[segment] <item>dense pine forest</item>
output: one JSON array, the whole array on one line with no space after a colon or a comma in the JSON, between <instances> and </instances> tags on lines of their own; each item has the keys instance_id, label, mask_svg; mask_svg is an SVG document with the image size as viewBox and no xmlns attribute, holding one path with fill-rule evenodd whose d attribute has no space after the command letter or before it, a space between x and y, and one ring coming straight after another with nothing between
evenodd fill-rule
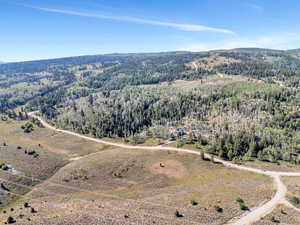
<instances>
[{"instance_id":1,"label":"dense pine forest","mask_svg":"<svg viewBox=\"0 0 300 225\"><path fill-rule=\"evenodd\" d=\"M280 160L298 164L300 159L300 59L298 50L285 51L262 49L236 49L230 50L193 53L189 52L178 52L143 54L123 54L88 56L18 63L0 64L0 113L15 119L27 119L26 112L36 110L50 122L59 127L100 138L106 137L121 138L134 144L142 143L148 138L176 141L179 146L183 144L192 144L201 149L227 160L241 161L256 158L263 161L276 162ZM176 128L182 128L184 133L177 132Z\"/></svg>"}]
</instances>

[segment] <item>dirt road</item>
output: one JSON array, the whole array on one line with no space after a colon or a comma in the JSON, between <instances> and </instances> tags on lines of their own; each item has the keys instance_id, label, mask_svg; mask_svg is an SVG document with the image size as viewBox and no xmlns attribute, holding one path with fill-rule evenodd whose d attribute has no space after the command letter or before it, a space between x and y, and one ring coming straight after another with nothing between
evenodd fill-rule
<instances>
[{"instance_id":1,"label":"dirt road","mask_svg":"<svg viewBox=\"0 0 300 225\"><path fill-rule=\"evenodd\" d=\"M225 166L237 169L256 173L261 174L272 177L276 186L276 193L272 199L266 203L236 219L231 225L248 225L253 223L259 220L263 217L270 213L280 204L284 204L289 207L293 207L285 198L287 191L286 187L282 182L280 178L282 176L300 176L300 172L283 172L267 171L263 170L239 165L226 161L219 159L214 159L215 162L221 163ZM157 146L134 146L123 144L105 141L95 138L90 137L66 130L58 129L52 126L45 121L39 116L36 115L36 112L29 112L28 115L39 120L45 127L55 131L64 133L82 138L88 140L103 144L115 146L127 149L135 149L157 151L172 151L188 153L192 154L201 155L199 151L190 150L188 149L171 147ZM210 157L210 154L205 154L205 157ZM96 152L92 154L97 154Z\"/></svg>"}]
</instances>

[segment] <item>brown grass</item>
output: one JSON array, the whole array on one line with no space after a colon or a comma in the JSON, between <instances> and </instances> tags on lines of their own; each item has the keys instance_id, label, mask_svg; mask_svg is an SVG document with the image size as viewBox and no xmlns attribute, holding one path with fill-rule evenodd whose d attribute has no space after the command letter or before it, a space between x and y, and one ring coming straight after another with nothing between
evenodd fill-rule
<instances>
[{"instance_id":1,"label":"brown grass","mask_svg":"<svg viewBox=\"0 0 300 225\"><path fill-rule=\"evenodd\" d=\"M6 122L0 121L0 144L2 140L10 143L14 143L18 145L25 146L30 146L35 147L41 145L45 151L51 152L62 155L66 159L85 155L103 150L113 149L113 147L100 144L66 134L35 126L34 131L28 134L24 133L22 129L20 128L24 121L10 121Z\"/></svg>"},{"instance_id":2,"label":"brown grass","mask_svg":"<svg viewBox=\"0 0 300 225\"><path fill-rule=\"evenodd\" d=\"M0 120L0 162L4 163L22 175L31 176L43 180L47 179L57 172L57 170L67 164L70 158L81 156L95 152L110 149L112 147L91 142L72 136L60 133L54 132L45 128L39 128L35 126L34 131L28 134L23 132L20 126L27 121L16 121L10 120L6 122ZM9 175L0 170L0 178L27 185L35 185L39 182L35 180ZM1 200L0 208L19 198L12 195L4 195L0 192L0 202ZM29 191L27 189L10 184L5 184L12 191L19 194L23 194ZM33 150L38 153L38 157L26 154L25 151L30 151ZM3 146L4 141L7 146ZM20 145L21 149L17 149Z\"/></svg>"},{"instance_id":3,"label":"brown grass","mask_svg":"<svg viewBox=\"0 0 300 225\"><path fill-rule=\"evenodd\" d=\"M150 167L150 171L155 174L163 174L170 178L181 178L185 176L186 174L186 170L182 163L178 162L180 161L172 160L165 160L167 161L163 161L155 163L151 166Z\"/></svg>"},{"instance_id":4,"label":"brown grass","mask_svg":"<svg viewBox=\"0 0 300 225\"><path fill-rule=\"evenodd\" d=\"M17 217L20 213L26 216L22 219L18 218L18 224L92 224L119 224L110 220L106 221L98 217L102 216L123 219L125 214L129 214L128 221L147 224L190 224L188 220L197 221L197 224L222 224L243 213L235 201L236 197L241 197L250 208L258 205L262 202L271 198L274 191L273 183L270 178L260 175L228 168L221 165L202 160L194 155L164 151L156 152L133 150L111 149L106 146L85 141L79 138L56 133L44 128L36 128L31 134L24 134L20 127L20 122L1 122L0 126L6 129L0 129L2 139L8 143L7 150L2 150L4 159L25 174L32 173L36 176L45 178L52 176L47 181L36 186L51 193L44 193L37 190L32 191L25 196L31 198L46 199L46 203L32 203L39 213L32 214L26 209L20 209L23 202L13 204L15 211L7 214L0 214L0 221L6 220L8 214ZM40 154L40 160L34 160L16 149L17 145L36 149ZM59 187L52 183L57 183L82 189L77 191L63 187ZM176 208L185 215L184 219L179 219L174 216ZM13 180L26 185L32 185L31 181L25 179ZM223 213L215 212L215 204L223 208ZM30 189L12 189L21 193L29 192ZM68 159L78 156L84 156L75 161L68 161ZM199 202L198 206L192 206L191 200ZM156 217L157 214L163 214L165 219ZM74 200L77 198L89 200L87 201ZM60 163L69 163L62 167ZM64 199L59 195L65 195Z\"/></svg>"},{"instance_id":5,"label":"brown grass","mask_svg":"<svg viewBox=\"0 0 300 225\"><path fill-rule=\"evenodd\" d=\"M75 211L83 207L87 207L93 211L97 205L102 205L106 213L116 218L122 217L127 212L123 210L107 209L112 206L117 206L128 210L129 214L139 222L144 221L146 225L151 223L155 220L160 224L177 224L174 214L176 208L180 209L187 219L196 221L200 224L222 224L234 217L243 213L235 201L236 197L242 197L249 207L255 207L263 201L271 198L273 191L272 179L263 176L231 169L196 158L192 155L179 153L157 152L146 152L135 150L120 149L101 152L70 163L53 176L50 181L84 189L89 191L76 192L45 183L40 186L46 190L79 198L94 200L90 205L84 202L62 200L36 191L29 195L36 198L49 197L57 204L61 200L60 205L69 204L69 208ZM146 214L163 214L172 221L161 222ZM137 201L128 201L111 197L104 197L103 194L108 194L116 196L139 200ZM217 213L213 207L218 204L224 209L224 213ZM190 205L191 200L196 200L200 204L196 206ZM152 202L161 206L150 205L142 201ZM165 168L158 168L160 163L164 164ZM180 224L185 224L182 220ZM172 206L171 208L164 206Z\"/></svg>"},{"instance_id":6,"label":"brown grass","mask_svg":"<svg viewBox=\"0 0 300 225\"><path fill-rule=\"evenodd\" d=\"M272 225L277 224L292 225L296 225L300 224L300 213L290 208L280 205L279 207L270 214L266 216L262 219L254 224L255 225ZM273 216L276 221L277 219L277 223L272 222L272 220Z\"/></svg>"},{"instance_id":7,"label":"brown grass","mask_svg":"<svg viewBox=\"0 0 300 225\"><path fill-rule=\"evenodd\" d=\"M283 177L282 180L286 186L288 190L288 195L287 197L288 199L294 196L299 197L300 197L300 181L299 177Z\"/></svg>"},{"instance_id":8,"label":"brown grass","mask_svg":"<svg viewBox=\"0 0 300 225\"><path fill-rule=\"evenodd\" d=\"M243 161L243 165L255 168L266 170L274 171L291 172L298 172L300 171L300 167L299 165L295 165L287 162L281 161L278 163L262 162L258 160L254 160L256 161L244 162Z\"/></svg>"},{"instance_id":9,"label":"brown grass","mask_svg":"<svg viewBox=\"0 0 300 225\"><path fill-rule=\"evenodd\" d=\"M186 64L186 66L191 68L194 69L202 68L204 69L211 70L216 66L223 64L228 64L238 62L240 62L240 60L232 59L234 58L229 58L221 56L212 56L210 57L202 58L191 62Z\"/></svg>"}]
</instances>

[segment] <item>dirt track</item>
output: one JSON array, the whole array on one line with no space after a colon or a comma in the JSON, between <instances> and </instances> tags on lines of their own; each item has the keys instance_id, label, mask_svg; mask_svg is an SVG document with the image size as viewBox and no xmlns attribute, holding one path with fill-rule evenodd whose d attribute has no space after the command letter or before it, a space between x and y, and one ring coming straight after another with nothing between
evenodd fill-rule
<instances>
[{"instance_id":1,"label":"dirt track","mask_svg":"<svg viewBox=\"0 0 300 225\"><path fill-rule=\"evenodd\" d=\"M282 176L300 176L300 172L281 172L267 171L259 169L252 168L234 164L220 159L215 159L215 162L221 163L225 166L237 169L256 173L272 177L276 186L276 193L272 199L266 203L249 212L236 220L230 224L235 225L245 225L252 224L273 211L279 204L284 204L289 207L293 207L295 209L285 198L287 191L286 187L282 182L280 178ZM115 146L127 149L135 149L157 151L172 151L188 153L193 154L200 155L201 153L197 151L187 149L171 147L155 146L134 146L123 144L116 143L105 141L95 138L89 137L70 131L66 130L58 129L45 122L41 117L37 116L35 112L30 112L28 115L39 120L45 127L55 131L64 133L82 138L99 143L109 145ZM205 154L206 157L210 157L211 155ZM297 212L300 210L296 208ZM96 152L92 154L97 154Z\"/></svg>"}]
</instances>

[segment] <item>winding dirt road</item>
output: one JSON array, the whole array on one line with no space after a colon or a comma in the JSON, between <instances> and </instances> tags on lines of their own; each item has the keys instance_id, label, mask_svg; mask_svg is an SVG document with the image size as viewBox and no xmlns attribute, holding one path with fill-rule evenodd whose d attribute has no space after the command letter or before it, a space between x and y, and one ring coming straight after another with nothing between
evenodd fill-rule
<instances>
[{"instance_id":1,"label":"winding dirt road","mask_svg":"<svg viewBox=\"0 0 300 225\"><path fill-rule=\"evenodd\" d=\"M243 215L232 223L232 225L248 225L252 224L273 211L279 204L284 204L289 207L293 208L299 212L300 212L300 209L295 207L285 199L286 194L287 190L286 186L281 182L281 176L294 176L300 177L300 172L283 172L267 171L263 170L234 164L230 162L219 159L216 159L213 161L221 163L225 166L236 169L247 171L264 175L272 177L276 186L276 193L271 200L262 205L255 209ZM38 119L42 123L44 127L48 128L57 132L61 132L67 134L76 136L84 139L103 144L119 147L127 149L135 149L157 151L172 151L188 153L192 154L201 155L201 153L197 151L181 148L158 146L134 146L130 145L111 142L98 139L79 134L71 131L56 128L50 125L34 112L31 112L27 114L33 118ZM210 154L205 154L205 157L210 157Z\"/></svg>"}]
</instances>

